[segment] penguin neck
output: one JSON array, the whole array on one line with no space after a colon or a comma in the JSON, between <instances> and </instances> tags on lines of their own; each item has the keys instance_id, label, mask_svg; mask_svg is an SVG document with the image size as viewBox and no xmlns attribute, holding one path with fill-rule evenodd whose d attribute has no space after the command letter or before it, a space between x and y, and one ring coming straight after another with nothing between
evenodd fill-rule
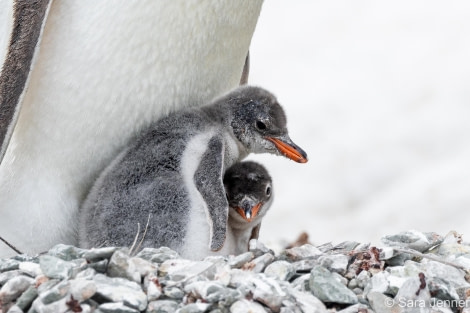
<instances>
[{"instance_id":1,"label":"penguin neck","mask_svg":"<svg viewBox=\"0 0 470 313\"><path fill-rule=\"evenodd\" d=\"M245 158L249 153L248 149L238 140L233 131L232 125L233 114L229 105L225 101L221 101L216 103L202 108L203 111L216 123L220 124L224 131L224 140L226 144L226 155L225 168L228 168L235 163Z\"/></svg>"}]
</instances>

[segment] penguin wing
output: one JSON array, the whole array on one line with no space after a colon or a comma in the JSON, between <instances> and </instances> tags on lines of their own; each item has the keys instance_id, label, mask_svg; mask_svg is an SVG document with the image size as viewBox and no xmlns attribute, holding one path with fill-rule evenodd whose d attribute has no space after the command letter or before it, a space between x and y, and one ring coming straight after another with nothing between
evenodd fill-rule
<instances>
[{"instance_id":1,"label":"penguin wing","mask_svg":"<svg viewBox=\"0 0 470 313\"><path fill-rule=\"evenodd\" d=\"M21 105L20 105L32 66L35 53L39 44L41 35L46 21L47 13L52 2L51 0L28 1L22 1L18 0L13 2L13 20L9 43L0 76L0 163L3 158L18 118Z\"/></svg>"},{"instance_id":2,"label":"penguin wing","mask_svg":"<svg viewBox=\"0 0 470 313\"><path fill-rule=\"evenodd\" d=\"M228 202L226 198L223 182L224 143L221 136L215 136L210 139L206 150L195 173L194 178L195 183L198 190L202 196L206 204L210 230L210 250L217 251L223 247L226 236L228 213Z\"/></svg>"},{"instance_id":3,"label":"penguin wing","mask_svg":"<svg viewBox=\"0 0 470 313\"><path fill-rule=\"evenodd\" d=\"M253 239L257 239L259 238L259 234L261 225L261 223L259 224L252 229L252 234L251 232L250 240Z\"/></svg>"}]
</instances>

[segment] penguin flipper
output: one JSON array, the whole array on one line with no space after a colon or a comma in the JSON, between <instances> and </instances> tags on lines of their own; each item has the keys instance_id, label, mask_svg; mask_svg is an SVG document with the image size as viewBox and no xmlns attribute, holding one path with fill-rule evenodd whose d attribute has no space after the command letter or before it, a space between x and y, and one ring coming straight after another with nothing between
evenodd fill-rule
<instances>
[{"instance_id":1,"label":"penguin flipper","mask_svg":"<svg viewBox=\"0 0 470 313\"><path fill-rule=\"evenodd\" d=\"M251 232L250 240L253 239L257 239L259 238L259 234L261 225L261 223L260 223L252 229L252 234Z\"/></svg>"},{"instance_id":2,"label":"penguin flipper","mask_svg":"<svg viewBox=\"0 0 470 313\"><path fill-rule=\"evenodd\" d=\"M223 247L226 236L228 213L228 202L225 195L225 189L223 183L223 154L224 144L221 136L217 136L210 139L207 149L203 156L194 176L194 180L197 188L206 203L207 209L206 213L209 221L210 233L210 250L217 251Z\"/></svg>"},{"instance_id":3,"label":"penguin flipper","mask_svg":"<svg viewBox=\"0 0 470 313\"><path fill-rule=\"evenodd\" d=\"M0 76L0 164L5 153L14 129L20 111L22 96L24 93L37 49L47 16L52 0L42 0L38 1L14 1L13 6L13 28L10 36L10 40Z\"/></svg>"}]
</instances>

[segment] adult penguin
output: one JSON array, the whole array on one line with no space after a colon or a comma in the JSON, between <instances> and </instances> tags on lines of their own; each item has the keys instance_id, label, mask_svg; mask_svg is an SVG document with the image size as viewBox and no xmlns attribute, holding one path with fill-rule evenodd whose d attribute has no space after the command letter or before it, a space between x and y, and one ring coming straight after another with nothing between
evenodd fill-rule
<instances>
[{"instance_id":1,"label":"adult penguin","mask_svg":"<svg viewBox=\"0 0 470 313\"><path fill-rule=\"evenodd\" d=\"M186 104L200 105L238 85L242 76L246 79L244 68L249 46L263 0L222 1L218 0L189 1L185 0L159 1L152 0L54 1L48 0L12 2L3 1L11 15L1 14L6 20L0 21L0 25L12 25L10 40L0 55L6 56L0 77L0 128L0 176L0 236L23 252L34 253L43 251L58 243L77 244L76 217L78 207L100 172L135 133L160 117L181 108ZM14 254L13 250L0 243L0 257Z\"/></svg>"}]
</instances>

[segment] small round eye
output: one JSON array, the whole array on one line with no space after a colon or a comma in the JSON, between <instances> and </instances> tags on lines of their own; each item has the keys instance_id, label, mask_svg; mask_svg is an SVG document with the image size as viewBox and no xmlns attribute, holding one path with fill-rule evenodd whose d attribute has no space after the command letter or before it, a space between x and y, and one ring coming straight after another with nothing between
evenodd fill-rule
<instances>
[{"instance_id":1,"label":"small round eye","mask_svg":"<svg viewBox=\"0 0 470 313\"><path fill-rule=\"evenodd\" d=\"M269 196L271 195L271 187L269 186L267 186L266 191L266 195Z\"/></svg>"},{"instance_id":2,"label":"small round eye","mask_svg":"<svg viewBox=\"0 0 470 313\"><path fill-rule=\"evenodd\" d=\"M265 123L264 123L261 121L257 121L256 123L256 127L260 130L265 130L267 128Z\"/></svg>"}]
</instances>

